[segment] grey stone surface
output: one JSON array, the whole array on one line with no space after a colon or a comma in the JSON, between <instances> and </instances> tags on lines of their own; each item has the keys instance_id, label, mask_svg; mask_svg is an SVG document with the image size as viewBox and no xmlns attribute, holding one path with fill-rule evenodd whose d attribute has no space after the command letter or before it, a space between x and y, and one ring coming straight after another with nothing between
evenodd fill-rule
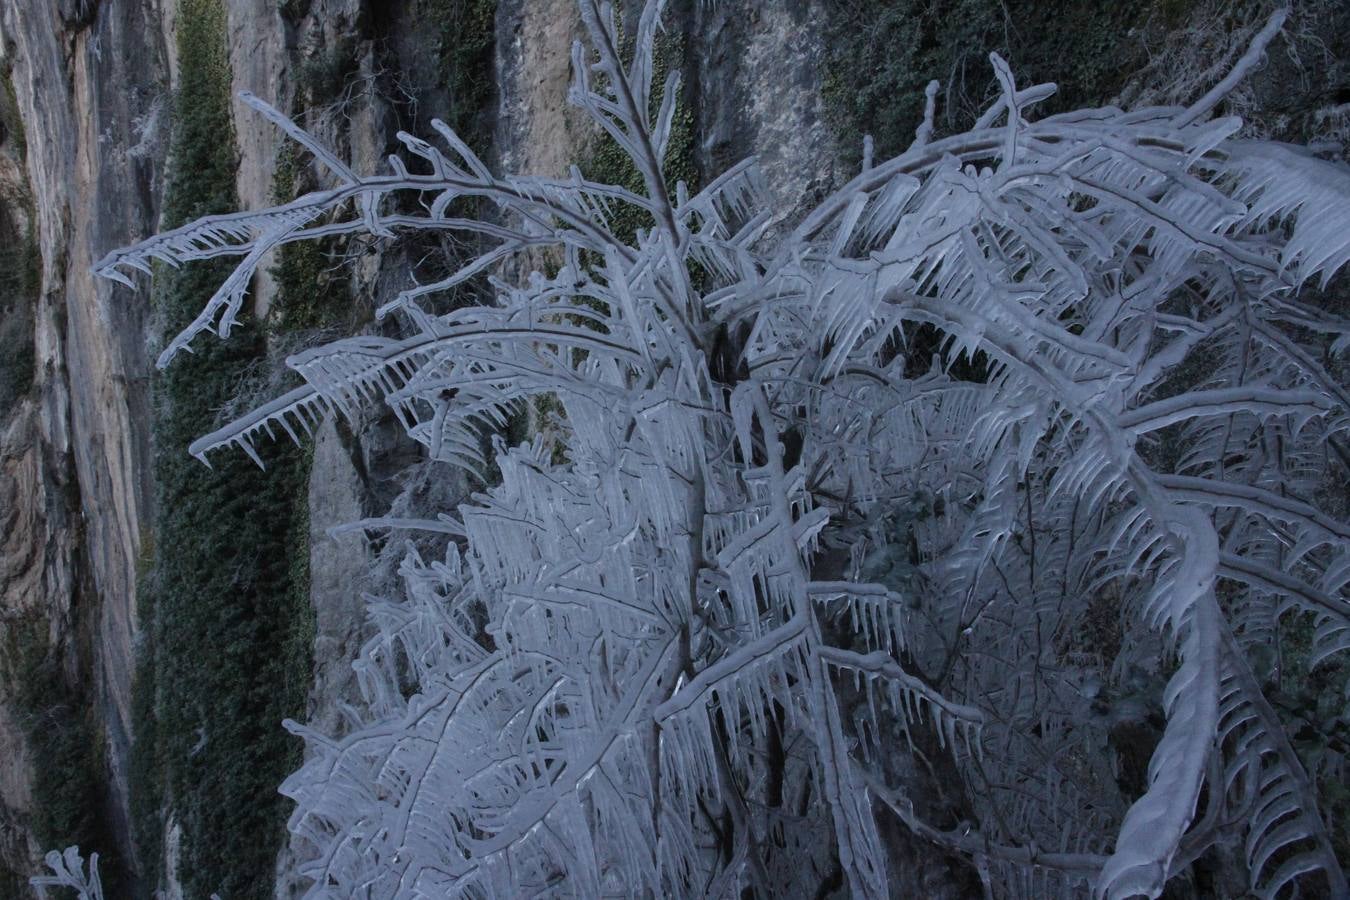
<instances>
[{"instance_id":1,"label":"grey stone surface","mask_svg":"<svg viewBox=\"0 0 1350 900\"><path fill-rule=\"evenodd\" d=\"M26 604L48 619L50 637L72 672L82 649L92 653L94 704L104 722L118 824L125 827L125 764L130 724L130 689L134 650L136 562L150 501L146 373L146 303L124 288L93 280L89 265L106 250L151 233L156 225L168 86L160 3L150 0L100 4L74 1L60 3L7 3L0 7L0 49L12 80L27 141L26 179L35 214L43 270L35 317L37 379L32 398L14 410L6 434L2 483L15 529L7 532L4 573L0 577L0 610ZM88 640L77 641L77 621Z\"/></svg>"}]
</instances>

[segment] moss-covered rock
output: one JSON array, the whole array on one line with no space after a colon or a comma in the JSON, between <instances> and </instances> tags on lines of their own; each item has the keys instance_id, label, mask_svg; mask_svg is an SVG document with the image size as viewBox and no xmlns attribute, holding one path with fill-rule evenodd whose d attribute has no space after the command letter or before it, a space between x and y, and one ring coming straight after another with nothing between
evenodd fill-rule
<instances>
[{"instance_id":1,"label":"moss-covered rock","mask_svg":"<svg viewBox=\"0 0 1350 900\"><path fill-rule=\"evenodd\" d=\"M29 391L34 381L35 352L33 326L33 308L40 288L41 262L34 226L32 202L22 169L26 154L26 143L12 83L7 72L0 70L0 417L10 410L17 400Z\"/></svg>"},{"instance_id":2,"label":"moss-covered rock","mask_svg":"<svg viewBox=\"0 0 1350 900\"><path fill-rule=\"evenodd\" d=\"M159 869L165 815L171 814L183 829L180 871L187 896L269 897L288 808L275 787L299 762L300 745L279 726L283 718L302 714L308 683L307 640L312 628L303 572L294 563L308 552L295 546L306 469L302 452L285 444L263 449L269 468L261 472L245 456L222 454L209 469L186 455L188 443L209 428L215 411L229 405L267 354L263 330L247 319L225 341L201 340L158 376L153 387L156 494L153 555L141 584L142 644L133 701L135 724L131 780L137 844L147 876ZM180 93L176 99L172 165L164 204L166 226L237 207L229 69L225 49L225 15L222 0L179 0ZM207 261L160 273L155 295L156 312L166 339L187 324L230 270L230 261Z\"/></svg>"},{"instance_id":3,"label":"moss-covered rock","mask_svg":"<svg viewBox=\"0 0 1350 900\"><path fill-rule=\"evenodd\" d=\"M1061 0L1053 3L1019 0L947 0L937 3L909 0L828 0L829 26L825 89L845 155L858 157L864 133L873 136L878 159L896 155L908 147L923 116L925 86L935 78L942 84L938 105L938 131L954 132L968 128L999 91L987 54L996 50L1008 60L1020 84L1056 81L1061 90L1040 108L1047 113L1104 102L1121 89L1146 58L1137 30L1159 11L1155 0L1123 0L1106 4L1097 0ZM1166 0L1168 16L1187 0Z\"/></svg>"},{"instance_id":4,"label":"moss-covered rock","mask_svg":"<svg viewBox=\"0 0 1350 900\"><path fill-rule=\"evenodd\" d=\"M595 182L619 185L641 195L646 193L643 177L627 154L612 137L605 133L598 133L579 165L584 177ZM698 175L694 154L695 122L692 110L685 98L680 98L677 103L663 166L667 189L673 198L676 184L684 181L691 194L697 191ZM665 83L670 71L686 72L690 67L685 54L685 38L679 30L671 28L657 35L649 113L654 120L663 100ZM610 225L614 235L626 243L634 241L638 229L652 227L650 215L631 206L615 205ZM623 37L623 22L619 21L624 56L631 54L631 38Z\"/></svg>"},{"instance_id":5,"label":"moss-covered rock","mask_svg":"<svg viewBox=\"0 0 1350 900\"><path fill-rule=\"evenodd\" d=\"M449 106L443 119L473 146L481 146L487 137L485 113L495 90L494 65L496 0L421 0L425 20L437 36L437 52L438 74L449 95Z\"/></svg>"}]
</instances>

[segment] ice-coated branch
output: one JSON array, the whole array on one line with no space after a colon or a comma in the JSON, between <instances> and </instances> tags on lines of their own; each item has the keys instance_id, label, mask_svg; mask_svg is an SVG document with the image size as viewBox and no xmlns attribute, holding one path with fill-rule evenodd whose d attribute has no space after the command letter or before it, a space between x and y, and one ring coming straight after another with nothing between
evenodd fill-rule
<instances>
[{"instance_id":1,"label":"ice-coated branch","mask_svg":"<svg viewBox=\"0 0 1350 900\"><path fill-rule=\"evenodd\" d=\"M1259 62L1268 45L1279 33L1289 13L1288 8L1281 7L1274 11L1263 28L1256 34L1247 50L1223 79L1198 100L1178 115L1175 120L1178 125L1186 125L1199 119L1215 108L1251 71Z\"/></svg>"},{"instance_id":2,"label":"ice-coated branch","mask_svg":"<svg viewBox=\"0 0 1350 900\"><path fill-rule=\"evenodd\" d=\"M495 174L442 122L437 144L403 133L387 174L356 174L276 109L249 102L331 170L339 183L266 211L210 217L105 256L96 271L125 282L128 271L234 255L241 263L162 361L206 331L229 332L261 258L286 243L341 234L450 230L478 235L481 247L440 281L408 287L379 312L401 312L402 335L348 337L288 359L305 384L193 443L197 456L281 432L295 439L325 418L383 401L432 458L476 471L485 486L451 514L370 516L337 531L405 530L444 544L445 560L428 562L410 543L398 596L368 600L372 634L354 665L363 698L338 739L290 723L310 750L285 785L313 896L420 897L814 895L831 885L880 899L900 884L878 815L898 815L907 836L966 863L992 896L1153 896L1231 828L1242 829L1251 891L1344 884L1314 792L1347 765L1331 752L1305 772L1249 663L1302 615L1309 669L1350 651L1350 529L1321 479L1350 427L1350 394L1333 359L1350 325L1302 285L1328 281L1350 261L1350 170L1289 147L1234 139L1239 122L1207 116L1258 59L1284 19L1277 13L1232 72L1191 108L1080 110L1036 118L1053 84L1019 88L1008 63L991 57L1001 93L967 133L936 136L936 82L911 146L895 159L872 159L783 236L753 160L733 166L698 191L667 189L663 162L680 98L678 77L653 85L662 2L642 5L630 63L610 4L577 0L588 43L574 47L572 100L633 160L644 188ZM1115 723L1144 726L1155 708L1166 715L1140 792L1120 777ZM486 277L492 302L434 315L422 297ZM547 428L515 447L501 433L527 404L547 411ZM501 266L543 252L557 265L507 284ZM620 207L649 215L653 226L622 242L611 225ZM492 223L450 215L462 197L496 204ZM917 815L911 786L934 795L932 814Z\"/></svg>"},{"instance_id":3,"label":"ice-coated branch","mask_svg":"<svg viewBox=\"0 0 1350 900\"><path fill-rule=\"evenodd\" d=\"M103 900L103 889L98 865L99 853L91 853L88 862L88 872L85 871L85 861L76 845L65 849L64 853L50 850L43 859L53 874L30 877L29 882L36 889L40 897L46 897L46 887L74 888L80 900Z\"/></svg>"}]
</instances>

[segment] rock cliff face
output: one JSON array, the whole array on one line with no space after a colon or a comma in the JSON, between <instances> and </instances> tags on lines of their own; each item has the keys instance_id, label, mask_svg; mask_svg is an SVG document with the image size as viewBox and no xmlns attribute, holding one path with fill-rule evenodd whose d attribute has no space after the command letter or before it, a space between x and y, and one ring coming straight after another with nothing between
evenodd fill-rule
<instances>
[{"instance_id":1,"label":"rock cliff face","mask_svg":"<svg viewBox=\"0 0 1350 900\"><path fill-rule=\"evenodd\" d=\"M64 0L4 4L0 11L0 69L9 72L26 141L26 156L0 141L0 199L20 234L31 225L41 263L31 325L36 374L31 389L0 417L0 676L10 688L19 677L21 636L36 621L46 655L58 661L64 679L88 698L88 713L102 734L109 797L101 816L129 860L127 766L136 642L136 584L153 497L149 397L151 322L148 289L133 291L90 277L90 265L102 254L156 230L168 153L176 24L173 0ZM456 40L439 0L232 0L227 4L233 88L251 91L282 109L318 103L307 124L361 170L374 170L395 146L397 128L426 133L430 116L449 117L457 102L446 82L447 42ZM784 197L809 196L838 177L819 99L818 5L811 2L716 4L673 2L669 27L683 34L696 67L686 67L687 101L694 112L697 168L710 174L749 152L760 154L771 183ZM339 728L338 703L355 695L348 663L365 637L360 592L395 592L404 535L371 544L357 534L330 541L326 528L394 506L407 516L445 508L465 496L465 482L424 466L379 410L370 410L357 429L327 424L316 439L309 490L311 593L316 619L315 668L308 715L324 728ZM509 171L556 174L583 159L596 135L566 104L571 43L581 30L573 0L498 0L491 23L494 52L489 106L471 114L488 156ZM22 716L7 688L0 695L0 814L0 893L38 865L41 843L34 829L32 753ZM243 207L272 203L279 137L272 125L236 102L237 188ZM351 302L371 307L408 283L417 260L407 247L374 248L355 260ZM277 895L292 896L299 888L292 848L278 858ZM254 288L255 313L265 314L278 288L266 274Z\"/></svg>"},{"instance_id":2,"label":"rock cliff face","mask_svg":"<svg viewBox=\"0 0 1350 900\"><path fill-rule=\"evenodd\" d=\"M37 417L33 402L24 396L31 376L33 330L31 273L24 277L25 238L33 232L31 209L17 109L10 108L0 128L0 239L9 249L0 260L5 272L0 284L6 293L22 295L4 297L0 306L0 354L0 417L4 417L0 440L0 623L7 636L22 617L43 615L40 588L43 574L42 547L33 538L46 533L44 498L49 492L38 456L35 428ZM0 692L0 758L8 761L0 770L0 861L28 859L27 838L21 823L31 812L32 794L28 770L28 749L21 732L20 714L9 690ZM0 672L10 681L14 665L10 640L0 646Z\"/></svg>"},{"instance_id":3,"label":"rock cliff face","mask_svg":"<svg viewBox=\"0 0 1350 900\"><path fill-rule=\"evenodd\" d=\"M41 264L33 331L35 377L32 393L11 412L0 451L6 542L0 574L0 608L12 623L24 618L40 620L47 645L71 681L80 681L106 733L114 820L125 807L124 763L129 737L136 566L149 491L145 476L150 436L140 425L146 418L145 302L127 290L92 280L88 267L105 249L147 233L156 221L167 83L159 6L147 1L118 3L6 4L0 12L0 41L26 139L25 173ZM15 794L3 797L6 834L21 836L0 847L6 867L29 871L35 847L23 824L27 817ZM6 781L23 782L23 766L14 766ZM22 743L20 732L8 731L7 741Z\"/></svg>"},{"instance_id":4,"label":"rock cliff face","mask_svg":"<svg viewBox=\"0 0 1350 900\"><path fill-rule=\"evenodd\" d=\"M714 176L747 156L756 156L778 213L777 229L799 217L843 177L835 150L835 138L828 125L822 99L825 3L802 0L742 4L697 3L690 6L688 78L694 79L698 142L697 160L699 171Z\"/></svg>"}]
</instances>

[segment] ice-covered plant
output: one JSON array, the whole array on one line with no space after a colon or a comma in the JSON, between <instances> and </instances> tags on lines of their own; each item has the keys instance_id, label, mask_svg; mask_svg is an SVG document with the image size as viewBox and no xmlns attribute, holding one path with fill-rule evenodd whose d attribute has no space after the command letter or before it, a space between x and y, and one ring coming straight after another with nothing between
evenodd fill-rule
<instances>
[{"instance_id":1,"label":"ice-covered plant","mask_svg":"<svg viewBox=\"0 0 1350 900\"><path fill-rule=\"evenodd\" d=\"M445 559L405 558L406 596L369 605L378 632L356 663L366 704L348 733L332 738L289 723L307 741L307 761L281 788L298 803L289 828L310 844L311 895L340 897L711 896L883 896L912 889L894 835L968 864L969 882L997 896L1154 896L1212 848L1238 840L1236 862L1255 893L1346 888L1314 785L1252 666L1286 628L1306 631L1309 665L1341 666L1350 643L1350 529L1325 490L1327 472L1343 472L1350 396L1332 364L1350 330L1302 286L1327 281L1350 257L1350 171L1292 146L1238 140L1239 121L1211 115L1280 27L1277 14L1230 76L1191 106L1031 115L1054 86L1020 87L995 55L1003 94L968 133L936 138L933 88L914 145L893 160L872 161L785 234L774 235L753 159L732 167L695 195L667 187L663 164L679 90L675 75L650 103L661 0L646 3L626 60L609 5L579 0L589 44L574 47L572 99L631 157L646 185L641 193L583 179L497 176L442 123L437 146L406 134L385 175L359 175L275 109L246 98L333 172L334 186L262 212L209 217L107 256L97 271L118 280L153 263L239 255L240 265L159 359L162 366L208 331L227 338L259 262L280 244L340 234L443 230L476 236L483 252L446 280L409 289L380 311L404 317L406 337L350 337L290 358L304 385L192 445L196 455L310 429L322 417L382 397L433 458L484 472L485 438L532 398L554 398L561 438L489 450L501 480L435 521L369 521L445 534ZM553 259L557 273L494 286L496 302L433 315L421 300L524 254ZM1132 771L1119 728L1145 721L1150 703L1166 718L1145 773ZM628 243L608 224L626 206L649 223ZM487 220L460 217L466 198L496 209Z\"/></svg>"},{"instance_id":2,"label":"ice-covered plant","mask_svg":"<svg viewBox=\"0 0 1350 900\"><path fill-rule=\"evenodd\" d=\"M60 852L54 850L47 853L44 860L52 874L35 876L29 879L30 883L37 891L39 897L47 897L46 889L50 887L74 889L79 900L103 900L102 884L98 866L99 853L91 853L86 874L85 861L77 846L71 846Z\"/></svg>"}]
</instances>

